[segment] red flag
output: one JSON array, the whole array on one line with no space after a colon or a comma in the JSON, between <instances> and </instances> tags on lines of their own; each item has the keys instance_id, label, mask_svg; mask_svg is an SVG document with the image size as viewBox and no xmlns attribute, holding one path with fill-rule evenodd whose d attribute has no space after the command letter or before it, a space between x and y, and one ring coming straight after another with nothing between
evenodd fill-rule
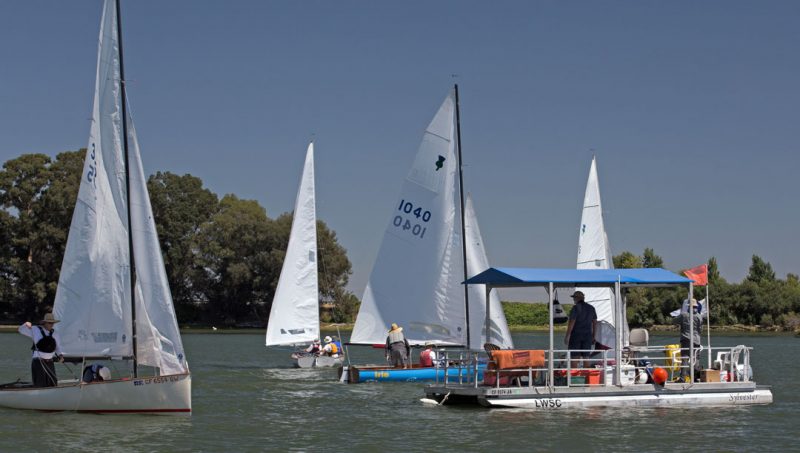
<instances>
[{"instance_id":1,"label":"red flag","mask_svg":"<svg viewBox=\"0 0 800 453\"><path fill-rule=\"evenodd\" d=\"M703 264L683 271L686 277L693 280L695 285L700 286L704 286L708 284L708 271L707 264Z\"/></svg>"}]
</instances>

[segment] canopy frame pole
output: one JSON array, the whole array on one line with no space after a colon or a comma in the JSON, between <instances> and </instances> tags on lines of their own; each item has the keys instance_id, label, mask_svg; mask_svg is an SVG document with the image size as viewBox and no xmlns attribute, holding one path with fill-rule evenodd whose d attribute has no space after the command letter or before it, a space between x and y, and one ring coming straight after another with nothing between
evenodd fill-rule
<instances>
[{"instance_id":1,"label":"canopy frame pole","mask_svg":"<svg viewBox=\"0 0 800 453\"><path fill-rule=\"evenodd\" d=\"M621 280L619 276L614 285L615 295L615 336L615 367L614 376L617 386L621 386L621 373L622 357L621 353L622 345L621 322L623 314L622 313Z\"/></svg>"},{"instance_id":2,"label":"canopy frame pole","mask_svg":"<svg viewBox=\"0 0 800 453\"><path fill-rule=\"evenodd\" d=\"M490 294L493 288L489 284L485 285L485 310L486 314L485 321L485 338L487 343L492 343L491 332L490 328L491 324L490 318L491 314Z\"/></svg>"},{"instance_id":3,"label":"canopy frame pole","mask_svg":"<svg viewBox=\"0 0 800 453\"><path fill-rule=\"evenodd\" d=\"M689 292L688 297L689 303L688 312L689 310L690 330L690 348L690 359L689 363L690 371L690 382L694 383L695 376L694 375L695 361L694 334L694 324L693 320L694 316L694 308L692 307L693 289L693 282L689 284Z\"/></svg>"},{"instance_id":4,"label":"canopy frame pole","mask_svg":"<svg viewBox=\"0 0 800 453\"><path fill-rule=\"evenodd\" d=\"M554 297L554 286L553 282L549 282L548 286L549 308L549 337L548 378L548 382L551 392L553 391L554 383L554 321L553 323L554 307L553 303Z\"/></svg>"}]
</instances>

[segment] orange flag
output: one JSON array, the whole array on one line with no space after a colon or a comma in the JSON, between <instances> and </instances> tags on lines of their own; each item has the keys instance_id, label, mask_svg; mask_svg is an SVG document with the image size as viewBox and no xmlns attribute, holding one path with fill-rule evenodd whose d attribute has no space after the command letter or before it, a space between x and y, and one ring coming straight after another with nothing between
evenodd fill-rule
<instances>
[{"instance_id":1,"label":"orange flag","mask_svg":"<svg viewBox=\"0 0 800 453\"><path fill-rule=\"evenodd\" d=\"M704 286L708 284L708 271L707 264L703 264L683 271L686 277L693 280L695 285L700 286Z\"/></svg>"}]
</instances>

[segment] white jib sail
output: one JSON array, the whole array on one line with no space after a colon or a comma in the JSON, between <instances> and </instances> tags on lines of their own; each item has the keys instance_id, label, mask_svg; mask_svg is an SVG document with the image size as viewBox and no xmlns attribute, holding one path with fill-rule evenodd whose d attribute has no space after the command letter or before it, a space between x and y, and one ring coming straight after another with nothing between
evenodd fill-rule
<instances>
[{"instance_id":1,"label":"white jib sail","mask_svg":"<svg viewBox=\"0 0 800 453\"><path fill-rule=\"evenodd\" d=\"M457 204L457 165L455 153L455 100L452 91L441 106L426 130L412 167L404 182L401 193L395 204L364 294L350 342L364 344L384 343L391 322L402 326L406 337L412 344L421 344L429 341L438 344L466 344L465 315L460 225Z\"/></svg>"},{"instance_id":2,"label":"white jib sail","mask_svg":"<svg viewBox=\"0 0 800 453\"><path fill-rule=\"evenodd\" d=\"M114 2L105 2L99 38L96 82L91 129L77 202L72 219L55 299L54 314L61 322L58 326L62 350L66 355L85 356L97 355L110 356L132 356L131 333L131 315L125 167L122 145L120 78Z\"/></svg>"},{"instance_id":3,"label":"white jib sail","mask_svg":"<svg viewBox=\"0 0 800 453\"><path fill-rule=\"evenodd\" d=\"M586 187L581 220L577 261L577 269L613 269L613 263L603 219L596 161L593 157ZM597 313L598 321L608 323L611 327L615 327L614 310L614 292L608 288L579 288L585 295L585 301L595 307ZM602 328L600 333L606 338L597 338L598 341L607 346L614 346L613 331L609 332ZM626 326L627 322L622 323Z\"/></svg>"},{"instance_id":4,"label":"white jib sail","mask_svg":"<svg viewBox=\"0 0 800 453\"><path fill-rule=\"evenodd\" d=\"M129 172L131 191L130 195L134 253L136 270L136 298L137 359L140 364L159 368L160 375L178 374L189 372L186 360L159 242L141 159L140 149L133 122L129 116L128 126Z\"/></svg>"},{"instance_id":5,"label":"white jib sail","mask_svg":"<svg viewBox=\"0 0 800 453\"><path fill-rule=\"evenodd\" d=\"M485 285L469 285L470 329L470 349L483 349L483 344L488 342L499 346L503 349L513 349L513 342L497 291L492 291L490 298L490 331L488 336L486 330ZM486 253L471 196L467 193L465 211L465 223L468 276L473 276L489 268L489 261Z\"/></svg>"},{"instance_id":6,"label":"white jib sail","mask_svg":"<svg viewBox=\"0 0 800 453\"><path fill-rule=\"evenodd\" d=\"M315 198L313 142L308 147L300 185L298 191L287 250L272 305L266 335L266 346L306 343L319 337L319 303Z\"/></svg>"}]
</instances>

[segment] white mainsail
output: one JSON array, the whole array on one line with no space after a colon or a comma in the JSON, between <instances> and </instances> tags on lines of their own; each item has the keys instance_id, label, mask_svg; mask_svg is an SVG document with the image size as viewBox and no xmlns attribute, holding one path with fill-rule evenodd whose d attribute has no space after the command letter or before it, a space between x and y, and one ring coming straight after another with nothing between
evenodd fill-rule
<instances>
[{"instance_id":1,"label":"white mainsail","mask_svg":"<svg viewBox=\"0 0 800 453\"><path fill-rule=\"evenodd\" d=\"M490 323L488 336L486 330L485 285L469 285L469 296L471 341L470 349L483 349L483 343L492 343L504 349L513 349L513 342L497 291L491 291L489 313ZM473 276L489 268L489 261L483 243L471 195L467 194L465 206L465 223L468 275ZM481 331L481 335L476 334Z\"/></svg>"},{"instance_id":2,"label":"white mainsail","mask_svg":"<svg viewBox=\"0 0 800 453\"><path fill-rule=\"evenodd\" d=\"M61 349L66 355L85 356L131 356L133 352L130 292L125 166L122 143L120 79L115 7L107 2L104 7L99 41L95 93L90 134L77 202L72 219L55 298L54 315L62 321L58 327L61 340Z\"/></svg>"},{"instance_id":3,"label":"white mainsail","mask_svg":"<svg viewBox=\"0 0 800 453\"><path fill-rule=\"evenodd\" d=\"M287 250L272 305L266 335L266 346L307 343L319 337L319 312L317 246L315 203L314 165L313 142L308 147L300 185L298 191Z\"/></svg>"},{"instance_id":4,"label":"white mainsail","mask_svg":"<svg viewBox=\"0 0 800 453\"><path fill-rule=\"evenodd\" d=\"M411 169L404 183L384 236L364 294L351 338L351 343L366 344L384 343L390 323L396 323L403 327L406 338L413 344L433 343L443 345L466 345L466 316L464 300L462 242L459 217L458 166L455 150L455 98L452 92L445 100L427 128ZM470 296L471 347L480 348L486 338L481 334L485 321L485 295L482 288L475 287ZM466 233L475 239L467 241L468 257L483 255L483 263L478 260L467 271L477 273L488 267L482 247L477 223L466 220L465 226L474 226ZM499 326L491 332L492 341L504 345L511 344L498 300L492 307L492 318Z\"/></svg>"},{"instance_id":5,"label":"white mainsail","mask_svg":"<svg viewBox=\"0 0 800 453\"><path fill-rule=\"evenodd\" d=\"M604 226L596 163L596 159L593 157L587 182L584 199L578 245L577 269L613 269L613 263L607 236ZM586 302L594 306L597 312L598 322L606 323L612 327L615 327L614 306L614 294L610 288L578 288L584 293ZM614 337L613 330L601 329L598 340L601 344L611 347L614 343Z\"/></svg>"},{"instance_id":6,"label":"white mainsail","mask_svg":"<svg viewBox=\"0 0 800 453\"><path fill-rule=\"evenodd\" d=\"M133 353L128 219L128 201L130 209L136 278L137 358L140 364L157 367L161 375L183 373L188 371L155 226L133 122L128 120L128 164L131 191L128 197L123 145L121 76L116 28L117 14L113 2L106 1L100 34L93 116L87 153L76 206L71 224L55 300L54 313L62 322L59 326L62 352L70 356L130 357Z\"/></svg>"}]
</instances>

